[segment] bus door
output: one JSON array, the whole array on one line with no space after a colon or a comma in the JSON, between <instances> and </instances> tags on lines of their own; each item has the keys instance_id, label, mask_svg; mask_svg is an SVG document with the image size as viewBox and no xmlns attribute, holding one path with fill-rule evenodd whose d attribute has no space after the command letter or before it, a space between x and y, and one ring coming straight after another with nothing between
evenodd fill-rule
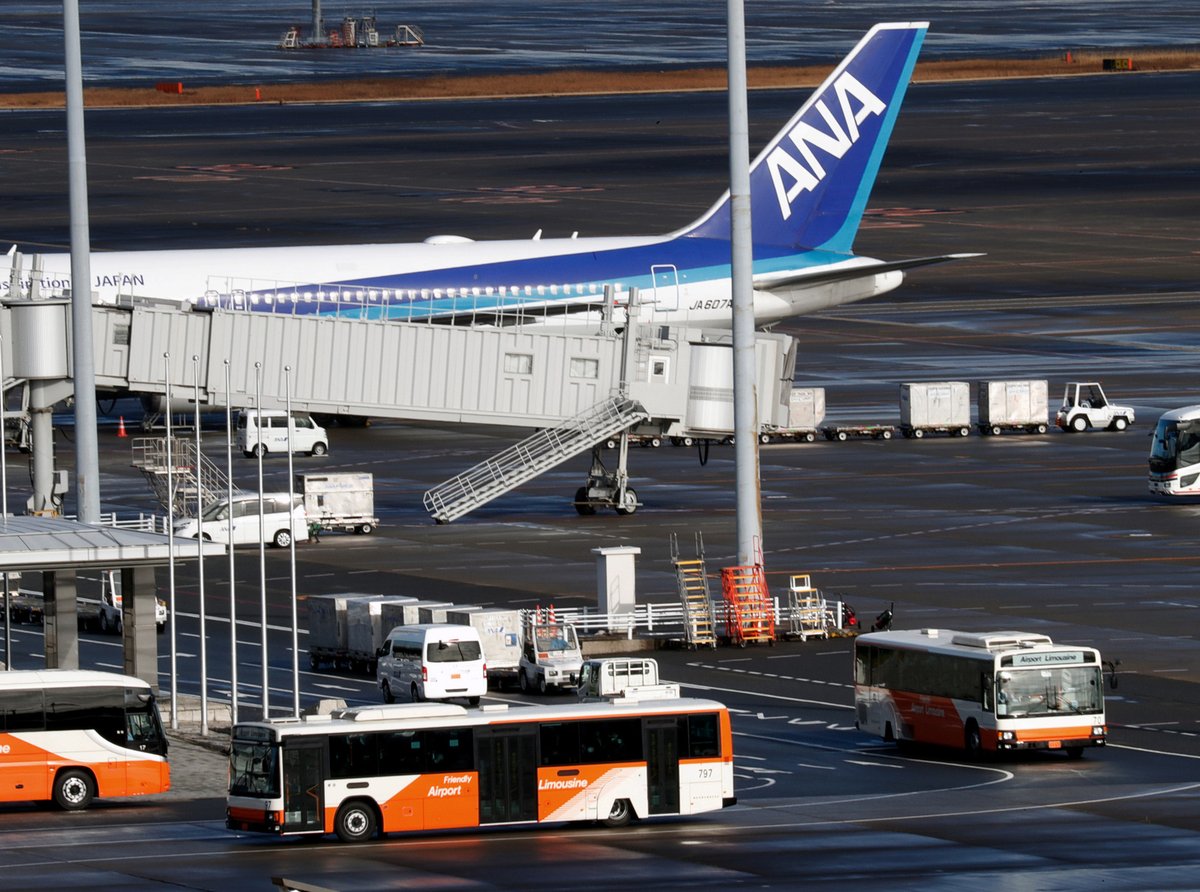
<instances>
[{"instance_id":1,"label":"bus door","mask_svg":"<svg viewBox=\"0 0 1200 892\"><path fill-rule=\"evenodd\" d=\"M679 769L679 744L681 719L671 718L649 719L645 726L645 750L647 762L648 796L649 814L679 814L680 792Z\"/></svg>"},{"instance_id":2,"label":"bus door","mask_svg":"<svg viewBox=\"0 0 1200 892\"><path fill-rule=\"evenodd\" d=\"M486 824L537 820L537 732L534 726L479 728L476 733L477 765L479 777L479 824Z\"/></svg>"},{"instance_id":3,"label":"bus door","mask_svg":"<svg viewBox=\"0 0 1200 892\"><path fill-rule=\"evenodd\" d=\"M324 765L325 743L323 739L290 739L281 751L282 756L284 784L283 791L284 829L288 832L324 832L323 790L325 771Z\"/></svg>"}]
</instances>

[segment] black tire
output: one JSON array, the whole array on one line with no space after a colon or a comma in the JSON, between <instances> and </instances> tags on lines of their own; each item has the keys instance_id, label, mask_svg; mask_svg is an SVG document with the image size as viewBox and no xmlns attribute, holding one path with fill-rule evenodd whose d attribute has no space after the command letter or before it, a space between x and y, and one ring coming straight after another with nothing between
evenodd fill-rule
<instances>
[{"instance_id":1,"label":"black tire","mask_svg":"<svg viewBox=\"0 0 1200 892\"><path fill-rule=\"evenodd\" d=\"M1002 432L1001 428L997 425L993 425L990 429L990 433L995 436L999 436Z\"/></svg>"},{"instance_id":2,"label":"black tire","mask_svg":"<svg viewBox=\"0 0 1200 892\"><path fill-rule=\"evenodd\" d=\"M892 431L884 429L880 434L880 438L884 440L889 440L893 437Z\"/></svg>"},{"instance_id":3,"label":"black tire","mask_svg":"<svg viewBox=\"0 0 1200 892\"><path fill-rule=\"evenodd\" d=\"M309 655L309 663L311 671L317 671L320 669L321 661L319 657L315 654L311 653Z\"/></svg>"},{"instance_id":4,"label":"black tire","mask_svg":"<svg viewBox=\"0 0 1200 892\"><path fill-rule=\"evenodd\" d=\"M1072 760L1077 760L1082 758L1084 754L1084 747L1068 747L1066 750L1067 757Z\"/></svg>"},{"instance_id":5,"label":"black tire","mask_svg":"<svg viewBox=\"0 0 1200 892\"><path fill-rule=\"evenodd\" d=\"M292 543L292 534L290 530L283 529L276 532L272 539L273 544L279 548L288 548Z\"/></svg>"},{"instance_id":6,"label":"black tire","mask_svg":"<svg viewBox=\"0 0 1200 892\"><path fill-rule=\"evenodd\" d=\"M595 515L596 510L594 505L587 503L588 494L587 487L581 487L576 491L574 503L577 513L582 516L590 516Z\"/></svg>"},{"instance_id":7,"label":"black tire","mask_svg":"<svg viewBox=\"0 0 1200 892\"><path fill-rule=\"evenodd\" d=\"M373 523L365 523L359 525L356 529L356 533L363 535L368 535L372 533L374 529Z\"/></svg>"},{"instance_id":8,"label":"black tire","mask_svg":"<svg viewBox=\"0 0 1200 892\"><path fill-rule=\"evenodd\" d=\"M981 759L983 754L982 737L978 726L973 720L968 722L964 732L964 749L969 760L976 761Z\"/></svg>"},{"instance_id":9,"label":"black tire","mask_svg":"<svg viewBox=\"0 0 1200 892\"><path fill-rule=\"evenodd\" d=\"M420 689L415 682L411 684L410 693L411 702L416 703L423 702Z\"/></svg>"},{"instance_id":10,"label":"black tire","mask_svg":"<svg viewBox=\"0 0 1200 892\"><path fill-rule=\"evenodd\" d=\"M925 433L923 429L917 428L912 431L913 438L918 439L922 439Z\"/></svg>"},{"instance_id":11,"label":"black tire","mask_svg":"<svg viewBox=\"0 0 1200 892\"><path fill-rule=\"evenodd\" d=\"M395 702L395 697L391 689L388 680L381 681L381 689L382 697L384 702L390 704Z\"/></svg>"},{"instance_id":12,"label":"black tire","mask_svg":"<svg viewBox=\"0 0 1200 892\"><path fill-rule=\"evenodd\" d=\"M815 441L815 433L811 432L808 432L803 435L803 440L808 443L811 443Z\"/></svg>"},{"instance_id":13,"label":"black tire","mask_svg":"<svg viewBox=\"0 0 1200 892\"><path fill-rule=\"evenodd\" d=\"M266 457L268 451L264 445L260 443L255 445L248 454L249 455L256 458L262 456Z\"/></svg>"},{"instance_id":14,"label":"black tire","mask_svg":"<svg viewBox=\"0 0 1200 892\"><path fill-rule=\"evenodd\" d=\"M102 609L98 615L97 623L98 629L101 633L107 634L110 630L107 614Z\"/></svg>"},{"instance_id":15,"label":"black tire","mask_svg":"<svg viewBox=\"0 0 1200 892\"><path fill-rule=\"evenodd\" d=\"M623 501L615 510L619 515L626 516L636 513L638 507L637 502L637 494L635 490L631 488L626 488Z\"/></svg>"},{"instance_id":16,"label":"black tire","mask_svg":"<svg viewBox=\"0 0 1200 892\"><path fill-rule=\"evenodd\" d=\"M769 434L763 433L759 435L759 442L764 445L771 443L771 437Z\"/></svg>"},{"instance_id":17,"label":"black tire","mask_svg":"<svg viewBox=\"0 0 1200 892\"><path fill-rule=\"evenodd\" d=\"M351 843L361 842L373 837L376 833L377 821L374 809L371 804L363 801L352 801L341 805L335 817L334 828L337 836L342 842Z\"/></svg>"},{"instance_id":18,"label":"black tire","mask_svg":"<svg viewBox=\"0 0 1200 892\"><path fill-rule=\"evenodd\" d=\"M969 427L961 427L958 431L958 435L961 437L968 437L970 433Z\"/></svg>"},{"instance_id":19,"label":"black tire","mask_svg":"<svg viewBox=\"0 0 1200 892\"><path fill-rule=\"evenodd\" d=\"M468 702L470 706L475 707L479 706L481 699L479 696L473 696L468 698Z\"/></svg>"},{"instance_id":20,"label":"black tire","mask_svg":"<svg viewBox=\"0 0 1200 892\"><path fill-rule=\"evenodd\" d=\"M62 771L56 776L53 788L53 800L58 807L64 810L73 811L86 809L91 803L95 795L95 782L91 775L85 771L78 769L67 769Z\"/></svg>"},{"instance_id":21,"label":"black tire","mask_svg":"<svg viewBox=\"0 0 1200 892\"><path fill-rule=\"evenodd\" d=\"M1045 434L1049 428L1046 424L1042 423L1037 425L1035 429L1037 434Z\"/></svg>"},{"instance_id":22,"label":"black tire","mask_svg":"<svg viewBox=\"0 0 1200 892\"><path fill-rule=\"evenodd\" d=\"M1085 416L1079 415L1071 420L1070 429L1076 432L1082 432L1086 431L1089 425L1088 419Z\"/></svg>"},{"instance_id":23,"label":"black tire","mask_svg":"<svg viewBox=\"0 0 1200 892\"><path fill-rule=\"evenodd\" d=\"M848 433L844 431L838 431L835 435L836 439L840 442L845 442L848 438Z\"/></svg>"},{"instance_id":24,"label":"black tire","mask_svg":"<svg viewBox=\"0 0 1200 892\"><path fill-rule=\"evenodd\" d=\"M634 814L631 803L626 799L619 799L614 801L612 808L608 816L600 821L605 827L616 828L622 827L628 825L633 818Z\"/></svg>"},{"instance_id":25,"label":"black tire","mask_svg":"<svg viewBox=\"0 0 1200 892\"><path fill-rule=\"evenodd\" d=\"M613 449L617 447L618 441L611 438L605 441L605 448L609 449Z\"/></svg>"},{"instance_id":26,"label":"black tire","mask_svg":"<svg viewBox=\"0 0 1200 892\"><path fill-rule=\"evenodd\" d=\"M530 686L527 674L523 668L519 672L519 688L521 692L526 693L529 691Z\"/></svg>"},{"instance_id":27,"label":"black tire","mask_svg":"<svg viewBox=\"0 0 1200 892\"><path fill-rule=\"evenodd\" d=\"M311 451L311 455L318 457L326 455L328 451L328 445L322 442L319 442L314 444Z\"/></svg>"},{"instance_id":28,"label":"black tire","mask_svg":"<svg viewBox=\"0 0 1200 892\"><path fill-rule=\"evenodd\" d=\"M681 442L684 447L689 447L694 445L694 440L690 437L683 437Z\"/></svg>"},{"instance_id":29,"label":"black tire","mask_svg":"<svg viewBox=\"0 0 1200 892\"><path fill-rule=\"evenodd\" d=\"M657 437L651 437L647 442L646 440L647 445L652 448L657 448L661 447L662 443L661 438Z\"/></svg>"},{"instance_id":30,"label":"black tire","mask_svg":"<svg viewBox=\"0 0 1200 892\"><path fill-rule=\"evenodd\" d=\"M1119 432L1125 430L1128 426L1128 420L1123 416L1118 416L1113 419L1111 426L1112 429Z\"/></svg>"},{"instance_id":31,"label":"black tire","mask_svg":"<svg viewBox=\"0 0 1200 892\"><path fill-rule=\"evenodd\" d=\"M544 695L548 692L548 687L545 675L541 675L538 680L538 689L539 693Z\"/></svg>"}]
</instances>

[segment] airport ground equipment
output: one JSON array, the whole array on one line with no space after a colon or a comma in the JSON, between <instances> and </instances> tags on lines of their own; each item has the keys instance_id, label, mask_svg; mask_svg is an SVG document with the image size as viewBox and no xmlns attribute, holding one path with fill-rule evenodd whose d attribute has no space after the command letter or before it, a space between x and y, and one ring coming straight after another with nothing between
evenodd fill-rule
<instances>
[{"instance_id":1,"label":"airport ground equipment","mask_svg":"<svg viewBox=\"0 0 1200 892\"><path fill-rule=\"evenodd\" d=\"M660 683L657 661L651 658L603 658L586 660L583 664L577 694L580 700L587 701L607 700L614 701L625 701L655 699L672 699L680 696L679 684Z\"/></svg>"},{"instance_id":2,"label":"airport ground equipment","mask_svg":"<svg viewBox=\"0 0 1200 892\"><path fill-rule=\"evenodd\" d=\"M702 534L697 531L695 535L696 557L685 559L681 556L676 535L671 533L671 559L675 571L679 596L682 607L686 642L690 649L701 647L716 648L716 625L715 614L707 576Z\"/></svg>"},{"instance_id":3,"label":"airport ground equipment","mask_svg":"<svg viewBox=\"0 0 1200 892\"><path fill-rule=\"evenodd\" d=\"M871 424L833 424L821 426L820 432L827 440L843 442L852 439L866 439L889 440L895 435L897 429L894 425Z\"/></svg>"},{"instance_id":4,"label":"airport ground equipment","mask_svg":"<svg viewBox=\"0 0 1200 892\"><path fill-rule=\"evenodd\" d=\"M345 665L347 654L346 603L352 598L362 596L354 594L330 594L324 595L307 596L305 600L307 612L309 633L307 646L310 668L315 671L329 665L335 668Z\"/></svg>"},{"instance_id":5,"label":"airport ground equipment","mask_svg":"<svg viewBox=\"0 0 1200 892\"><path fill-rule=\"evenodd\" d=\"M1135 422L1135 410L1131 407L1109 403L1100 382L1070 382L1065 385L1063 401L1056 415L1056 426L1068 432L1082 432L1092 428L1122 431Z\"/></svg>"},{"instance_id":6,"label":"airport ground equipment","mask_svg":"<svg viewBox=\"0 0 1200 892\"><path fill-rule=\"evenodd\" d=\"M775 609L768 590L763 564L757 564L722 568L722 586L725 609L726 632L731 644L744 647L749 643L762 643L773 644L776 638Z\"/></svg>"},{"instance_id":7,"label":"airport ground equipment","mask_svg":"<svg viewBox=\"0 0 1200 892\"><path fill-rule=\"evenodd\" d=\"M535 610L527 616L519 668L519 684L522 691L536 690L544 694L551 688L577 687L583 662L582 652L575 628L569 623L558 621L551 607L549 611Z\"/></svg>"},{"instance_id":8,"label":"airport ground equipment","mask_svg":"<svg viewBox=\"0 0 1200 892\"><path fill-rule=\"evenodd\" d=\"M970 389L966 382L919 382L900 384L900 429L904 436L919 439L930 433L939 432L954 436L969 436L971 426Z\"/></svg>"},{"instance_id":9,"label":"airport ground equipment","mask_svg":"<svg viewBox=\"0 0 1200 892\"><path fill-rule=\"evenodd\" d=\"M472 626L478 632L487 666L489 686L499 689L508 684L515 684L518 680L522 648L522 618L520 610L500 609L488 609L466 610L455 608L446 612L446 623Z\"/></svg>"},{"instance_id":10,"label":"airport ground equipment","mask_svg":"<svg viewBox=\"0 0 1200 892\"><path fill-rule=\"evenodd\" d=\"M978 381L977 389L978 428L981 434L996 436L1008 431L1043 434L1047 431L1049 422L1048 385L1046 380L1021 380L1017 381Z\"/></svg>"},{"instance_id":11,"label":"airport ground equipment","mask_svg":"<svg viewBox=\"0 0 1200 892\"><path fill-rule=\"evenodd\" d=\"M312 523L318 524L321 531L330 530L369 534L379 525L379 518L375 515L374 502L373 475L369 473L352 472L314 473L297 474L298 490L302 497L307 518Z\"/></svg>"},{"instance_id":12,"label":"airport ground equipment","mask_svg":"<svg viewBox=\"0 0 1200 892\"><path fill-rule=\"evenodd\" d=\"M820 590L812 586L810 574L795 574L790 577L788 590L787 631L789 635L805 640L811 637L828 637L829 629L827 604Z\"/></svg>"},{"instance_id":13,"label":"airport ground equipment","mask_svg":"<svg viewBox=\"0 0 1200 892\"><path fill-rule=\"evenodd\" d=\"M229 491L228 478L223 470L201 452L198 458L194 439L190 437L171 437L169 451L167 437L137 437L132 442L132 466L138 469L149 482L157 500L166 509L173 507L174 516L178 519L197 517L198 492L200 503L206 506L227 496ZM243 492L235 485L233 491L235 496Z\"/></svg>"}]
</instances>

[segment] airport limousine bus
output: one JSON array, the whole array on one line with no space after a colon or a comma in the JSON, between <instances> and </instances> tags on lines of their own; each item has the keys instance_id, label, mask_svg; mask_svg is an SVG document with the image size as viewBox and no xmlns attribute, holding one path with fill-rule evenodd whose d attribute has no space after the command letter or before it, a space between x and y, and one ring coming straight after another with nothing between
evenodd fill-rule
<instances>
[{"instance_id":1,"label":"airport limousine bus","mask_svg":"<svg viewBox=\"0 0 1200 892\"><path fill-rule=\"evenodd\" d=\"M1170 411L1161 416L1154 431L1149 459L1149 489L1151 493L1170 496L1191 495L1200 495L1200 404Z\"/></svg>"},{"instance_id":2,"label":"airport limousine bus","mask_svg":"<svg viewBox=\"0 0 1200 892\"><path fill-rule=\"evenodd\" d=\"M862 730L899 743L916 742L965 749L969 754L1026 749L1065 750L1071 757L1081 757L1086 747L1103 746L1106 738L1101 657L1095 648L1055 644L1046 635L1015 632L965 633L946 630L926 629L872 633L859 636L855 643L855 695L857 726Z\"/></svg>"},{"instance_id":3,"label":"airport limousine bus","mask_svg":"<svg viewBox=\"0 0 1200 892\"><path fill-rule=\"evenodd\" d=\"M728 710L717 702L693 699L667 699L639 702L608 701L509 709L504 704L469 710L459 705L422 703L350 708L329 715L236 724L232 734L227 821L229 829L286 835L335 833L344 842L362 841L380 833L566 821L595 821L619 827L633 819L659 815L689 815L734 805L732 736Z\"/></svg>"},{"instance_id":4,"label":"airport limousine bus","mask_svg":"<svg viewBox=\"0 0 1200 892\"><path fill-rule=\"evenodd\" d=\"M138 678L97 671L62 670L0 671L0 802L51 800L65 810L85 809L95 797L123 797L161 793L170 789L167 742L151 687Z\"/></svg>"}]
</instances>

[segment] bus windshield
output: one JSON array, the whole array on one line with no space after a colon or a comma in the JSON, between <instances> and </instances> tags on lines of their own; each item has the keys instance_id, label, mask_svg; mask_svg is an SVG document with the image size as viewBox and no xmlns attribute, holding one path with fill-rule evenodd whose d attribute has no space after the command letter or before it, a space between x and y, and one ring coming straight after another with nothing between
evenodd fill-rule
<instances>
[{"instance_id":1,"label":"bus windshield","mask_svg":"<svg viewBox=\"0 0 1200 892\"><path fill-rule=\"evenodd\" d=\"M271 743L250 742L234 740L231 747L230 758L230 795L265 797L279 797L278 745Z\"/></svg>"},{"instance_id":2,"label":"bus windshield","mask_svg":"<svg viewBox=\"0 0 1200 892\"><path fill-rule=\"evenodd\" d=\"M1182 467L1200 463L1200 421L1175 421L1163 419L1159 421L1153 436L1151 452L1149 461L1151 470L1157 473L1170 472Z\"/></svg>"},{"instance_id":3,"label":"bus windshield","mask_svg":"<svg viewBox=\"0 0 1200 892\"><path fill-rule=\"evenodd\" d=\"M1102 679L1099 667L1091 667L1007 669L999 673L997 680L996 714L1003 717L1044 716L1068 714L1098 713L1103 712Z\"/></svg>"}]
</instances>

